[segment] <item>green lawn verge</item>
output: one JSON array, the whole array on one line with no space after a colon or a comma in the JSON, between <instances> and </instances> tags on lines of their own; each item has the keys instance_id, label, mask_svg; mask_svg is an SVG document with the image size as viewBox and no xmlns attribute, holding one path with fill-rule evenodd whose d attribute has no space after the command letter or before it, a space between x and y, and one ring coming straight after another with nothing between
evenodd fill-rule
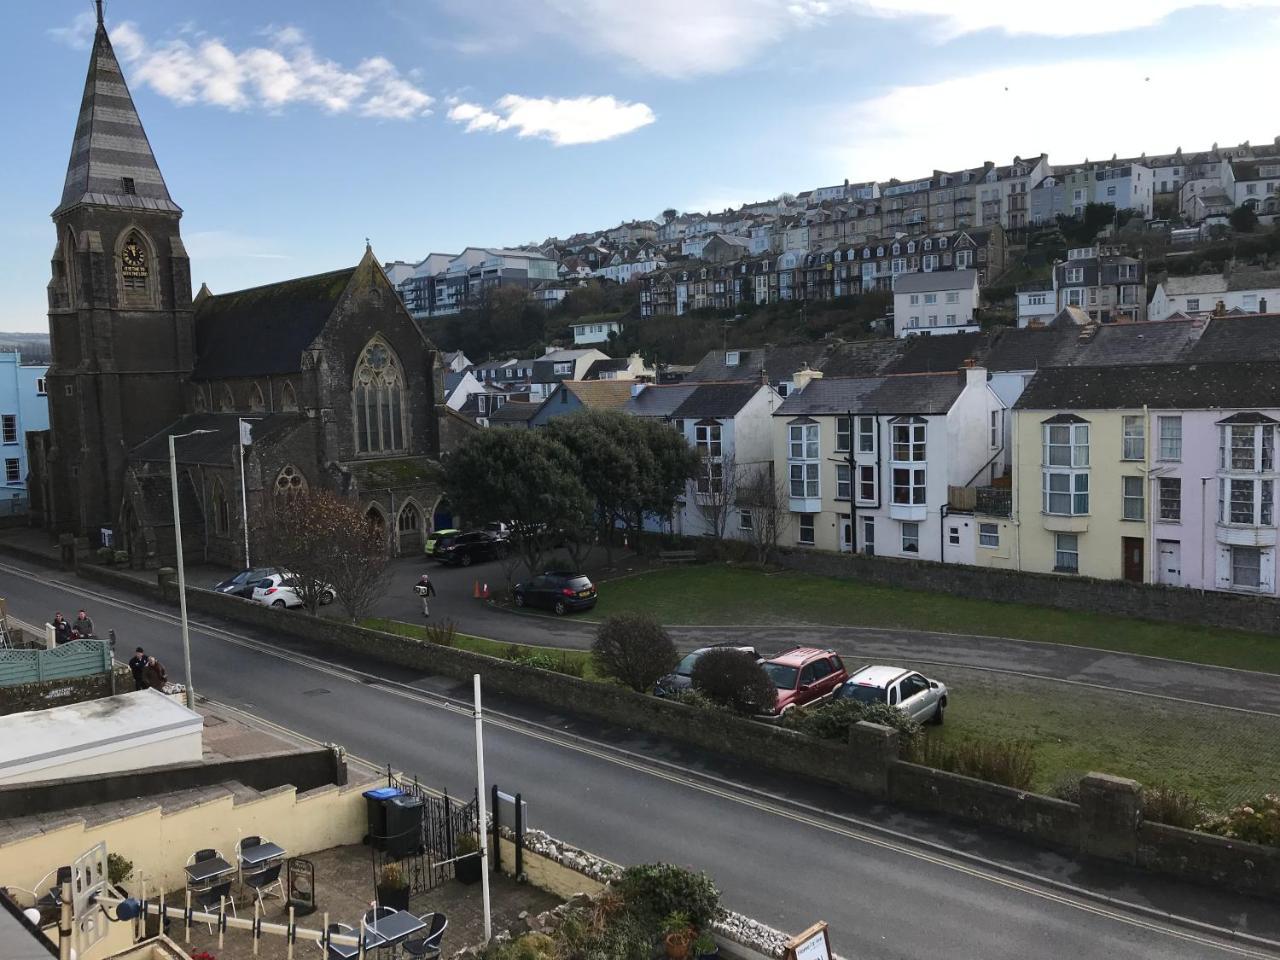
<instances>
[{"instance_id":1,"label":"green lawn verge","mask_svg":"<svg viewBox=\"0 0 1280 960\"><path fill-rule=\"evenodd\" d=\"M718 564L661 570L602 583L594 618L625 612L649 612L667 624L793 624L887 627L1005 637L1092 647L1280 674L1280 638L1240 631L1130 619L1014 603L1001 603L791 572L765 572L755 569Z\"/></svg>"},{"instance_id":2,"label":"green lawn verge","mask_svg":"<svg viewBox=\"0 0 1280 960\"><path fill-rule=\"evenodd\" d=\"M599 681L604 679L595 672L593 660L589 651L505 643L456 632L453 644L455 648L501 659L511 659L545 654L574 663L582 663L584 679ZM362 626L423 640L427 640L427 630L421 625L383 618L368 618L361 622Z\"/></svg>"},{"instance_id":3,"label":"green lawn verge","mask_svg":"<svg viewBox=\"0 0 1280 960\"><path fill-rule=\"evenodd\" d=\"M1280 782L1280 721L1273 718L1241 715L1225 710L1025 680L1010 682L1007 678L956 668L947 670L950 704L943 727L926 727L926 736L953 739L1027 740L1031 743L1036 762L1035 789L1046 793L1061 779L1095 771L1129 777L1146 784L1165 783L1196 796L1218 811L1276 790Z\"/></svg>"}]
</instances>

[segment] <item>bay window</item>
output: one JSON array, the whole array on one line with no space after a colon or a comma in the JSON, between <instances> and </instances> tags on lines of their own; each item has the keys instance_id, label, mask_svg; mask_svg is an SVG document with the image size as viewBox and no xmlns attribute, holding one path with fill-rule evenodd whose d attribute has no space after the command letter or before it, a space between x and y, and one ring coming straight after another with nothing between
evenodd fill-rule
<instances>
[{"instance_id":1,"label":"bay window","mask_svg":"<svg viewBox=\"0 0 1280 960\"><path fill-rule=\"evenodd\" d=\"M892 458L894 462L924 462L926 458L926 444L925 439L926 421L918 416L894 421L892 425Z\"/></svg>"},{"instance_id":2,"label":"bay window","mask_svg":"<svg viewBox=\"0 0 1280 960\"><path fill-rule=\"evenodd\" d=\"M1219 491L1218 519L1220 523L1254 526L1269 526L1273 524L1274 506L1274 481L1270 479L1261 480L1234 478L1219 478Z\"/></svg>"},{"instance_id":3,"label":"bay window","mask_svg":"<svg viewBox=\"0 0 1280 960\"><path fill-rule=\"evenodd\" d=\"M1073 416L1063 415L1043 424L1042 469L1042 509L1045 514L1070 516L1089 514L1089 424Z\"/></svg>"},{"instance_id":4,"label":"bay window","mask_svg":"<svg viewBox=\"0 0 1280 960\"><path fill-rule=\"evenodd\" d=\"M1270 472L1274 467L1274 423L1231 423L1220 425L1220 469L1230 471Z\"/></svg>"},{"instance_id":5,"label":"bay window","mask_svg":"<svg viewBox=\"0 0 1280 960\"><path fill-rule=\"evenodd\" d=\"M788 448L790 497L795 498L817 498L820 494L819 474L820 462L819 426L816 422L789 424L789 441Z\"/></svg>"},{"instance_id":6,"label":"bay window","mask_svg":"<svg viewBox=\"0 0 1280 960\"><path fill-rule=\"evenodd\" d=\"M895 467L892 471L892 503L903 505L924 505L926 501L926 494L925 471L920 469L899 468Z\"/></svg>"}]
</instances>

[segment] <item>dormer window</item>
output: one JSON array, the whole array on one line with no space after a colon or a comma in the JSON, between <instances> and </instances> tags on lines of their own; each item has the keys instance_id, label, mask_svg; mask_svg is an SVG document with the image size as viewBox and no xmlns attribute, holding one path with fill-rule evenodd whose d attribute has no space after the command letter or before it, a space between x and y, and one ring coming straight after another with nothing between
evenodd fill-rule
<instances>
[{"instance_id":1,"label":"dormer window","mask_svg":"<svg viewBox=\"0 0 1280 960\"><path fill-rule=\"evenodd\" d=\"M136 191L134 178L130 177L122 177L122 190L125 195L136 195Z\"/></svg>"},{"instance_id":2,"label":"dormer window","mask_svg":"<svg viewBox=\"0 0 1280 960\"><path fill-rule=\"evenodd\" d=\"M908 254L913 254L915 251L915 242L909 242L907 246L907 250Z\"/></svg>"},{"instance_id":3,"label":"dormer window","mask_svg":"<svg viewBox=\"0 0 1280 960\"><path fill-rule=\"evenodd\" d=\"M740 361L740 355L739 351L727 351L725 357L726 366L733 367L739 365Z\"/></svg>"},{"instance_id":4,"label":"dormer window","mask_svg":"<svg viewBox=\"0 0 1280 960\"><path fill-rule=\"evenodd\" d=\"M928 252L932 247L932 242L929 238L923 241L923 249Z\"/></svg>"},{"instance_id":5,"label":"dormer window","mask_svg":"<svg viewBox=\"0 0 1280 960\"><path fill-rule=\"evenodd\" d=\"M892 254L896 256L900 251L900 246L897 242L892 245Z\"/></svg>"},{"instance_id":6,"label":"dormer window","mask_svg":"<svg viewBox=\"0 0 1280 960\"><path fill-rule=\"evenodd\" d=\"M939 238L939 245L940 249L944 249L948 246L948 241L946 237Z\"/></svg>"}]
</instances>

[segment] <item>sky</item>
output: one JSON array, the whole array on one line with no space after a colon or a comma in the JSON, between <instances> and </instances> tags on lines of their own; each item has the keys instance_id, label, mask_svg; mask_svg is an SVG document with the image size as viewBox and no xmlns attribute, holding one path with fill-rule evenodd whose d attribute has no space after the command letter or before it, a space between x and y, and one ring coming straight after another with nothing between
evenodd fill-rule
<instances>
[{"instance_id":1,"label":"sky","mask_svg":"<svg viewBox=\"0 0 1280 960\"><path fill-rule=\"evenodd\" d=\"M1272 140L1280 132L1270 52L1280 43L1280 0L1079 0L1071 4L1014 0L673 0L244 0L107 0L105 21L181 221L195 283L223 292L355 263L368 237L379 259L415 261L434 251L525 243L679 210L711 210L844 181L903 178L1047 152L1052 163ZM53 229L49 216L60 198L95 25L90 0L8 1L0 34L0 174L0 330L43 330Z\"/></svg>"}]
</instances>

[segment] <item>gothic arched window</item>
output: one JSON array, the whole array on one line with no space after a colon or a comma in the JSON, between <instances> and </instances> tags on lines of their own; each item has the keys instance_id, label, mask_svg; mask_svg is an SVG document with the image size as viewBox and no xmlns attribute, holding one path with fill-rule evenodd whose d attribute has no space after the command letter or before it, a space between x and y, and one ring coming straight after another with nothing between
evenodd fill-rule
<instances>
[{"instance_id":1,"label":"gothic arched window","mask_svg":"<svg viewBox=\"0 0 1280 960\"><path fill-rule=\"evenodd\" d=\"M286 465L277 476L274 489L275 495L289 501L305 494L307 489L307 483L305 477L293 465Z\"/></svg>"},{"instance_id":2,"label":"gothic arched window","mask_svg":"<svg viewBox=\"0 0 1280 960\"><path fill-rule=\"evenodd\" d=\"M224 385L218 396L216 408L216 412L229 412L235 410L235 403L233 394L229 386Z\"/></svg>"},{"instance_id":3,"label":"gothic arched window","mask_svg":"<svg viewBox=\"0 0 1280 960\"><path fill-rule=\"evenodd\" d=\"M288 412L296 412L298 409L297 396L291 383L286 381L283 388L281 396L281 410Z\"/></svg>"},{"instance_id":4,"label":"gothic arched window","mask_svg":"<svg viewBox=\"0 0 1280 960\"><path fill-rule=\"evenodd\" d=\"M249 410L253 412L265 412L266 406L262 391L259 385L254 383L250 392Z\"/></svg>"},{"instance_id":5,"label":"gothic arched window","mask_svg":"<svg viewBox=\"0 0 1280 960\"><path fill-rule=\"evenodd\" d=\"M147 290L151 267L148 246L137 231L132 231L122 245L120 253L120 261L122 284L123 289L128 292L143 292Z\"/></svg>"},{"instance_id":6,"label":"gothic arched window","mask_svg":"<svg viewBox=\"0 0 1280 960\"><path fill-rule=\"evenodd\" d=\"M226 535L229 531L229 508L227 498L221 482L215 478L213 485L212 501L215 532L220 535Z\"/></svg>"},{"instance_id":7,"label":"gothic arched window","mask_svg":"<svg viewBox=\"0 0 1280 960\"><path fill-rule=\"evenodd\" d=\"M362 454L395 452L406 449L406 401L403 376L399 362L386 343L376 338L364 350L356 366L353 387L354 434L357 452Z\"/></svg>"}]
</instances>

